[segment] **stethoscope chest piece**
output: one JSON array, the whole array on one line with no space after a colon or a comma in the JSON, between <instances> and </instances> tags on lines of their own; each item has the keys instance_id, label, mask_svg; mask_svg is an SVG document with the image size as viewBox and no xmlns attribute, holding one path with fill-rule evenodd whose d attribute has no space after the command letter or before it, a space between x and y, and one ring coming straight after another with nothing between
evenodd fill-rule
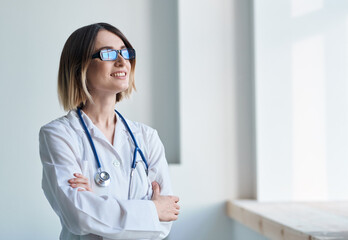
<instances>
[{"instance_id":1,"label":"stethoscope chest piece","mask_svg":"<svg viewBox=\"0 0 348 240\"><path fill-rule=\"evenodd\" d=\"M110 181L110 176L107 172L103 171L98 171L95 175L95 180L96 184L102 187L105 187L109 185Z\"/></svg>"}]
</instances>

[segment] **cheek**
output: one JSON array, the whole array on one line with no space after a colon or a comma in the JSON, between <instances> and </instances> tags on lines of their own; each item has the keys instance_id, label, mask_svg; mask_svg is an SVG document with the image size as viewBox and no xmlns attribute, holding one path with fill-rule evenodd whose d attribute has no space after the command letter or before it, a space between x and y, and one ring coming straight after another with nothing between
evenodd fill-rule
<instances>
[{"instance_id":1,"label":"cheek","mask_svg":"<svg viewBox=\"0 0 348 240\"><path fill-rule=\"evenodd\" d=\"M95 75L96 71L96 67L95 64L91 63L88 67L86 75L88 81L89 80L94 79L96 74Z\"/></svg>"},{"instance_id":2,"label":"cheek","mask_svg":"<svg viewBox=\"0 0 348 240\"><path fill-rule=\"evenodd\" d=\"M93 82L97 82L102 80L109 76L109 72L105 69L105 67L99 64L92 64L88 67L87 74L87 81L93 84Z\"/></svg>"},{"instance_id":3,"label":"cheek","mask_svg":"<svg viewBox=\"0 0 348 240\"><path fill-rule=\"evenodd\" d=\"M129 61L128 61L126 65L126 66L128 73L128 82L130 79L131 72L132 68L131 70L131 65Z\"/></svg>"},{"instance_id":4,"label":"cheek","mask_svg":"<svg viewBox=\"0 0 348 240\"><path fill-rule=\"evenodd\" d=\"M131 64L129 60L127 61L126 62L126 67L128 70L129 72L131 69Z\"/></svg>"}]
</instances>

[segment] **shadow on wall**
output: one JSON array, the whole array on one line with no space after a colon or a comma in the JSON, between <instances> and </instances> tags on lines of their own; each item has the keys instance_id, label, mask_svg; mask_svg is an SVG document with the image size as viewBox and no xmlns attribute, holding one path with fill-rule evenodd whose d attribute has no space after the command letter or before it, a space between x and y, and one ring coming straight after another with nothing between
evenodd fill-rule
<instances>
[{"instance_id":1,"label":"shadow on wall","mask_svg":"<svg viewBox=\"0 0 348 240\"><path fill-rule=\"evenodd\" d=\"M172 230L167 240L194 240L198 239L203 240L232 240L266 240L268 239L233 220L226 215L225 203L221 203L214 205L198 208L192 210L182 209L182 214L177 222L174 223Z\"/></svg>"},{"instance_id":2,"label":"shadow on wall","mask_svg":"<svg viewBox=\"0 0 348 240\"><path fill-rule=\"evenodd\" d=\"M236 121L235 133L237 141L236 142L237 159L238 159L236 167L238 176L237 177L238 181L237 190L238 194L237 198L256 198L256 181L255 134L255 125L254 121L255 117L254 113L255 109L254 104L254 74L253 57L254 53L253 44L253 2L250 0L234 0L234 6L233 13L235 21L233 21L234 37L235 41L233 47L236 60L234 62L234 67L235 90L233 93L236 104L236 109L234 114Z\"/></svg>"},{"instance_id":3,"label":"shadow on wall","mask_svg":"<svg viewBox=\"0 0 348 240\"><path fill-rule=\"evenodd\" d=\"M150 26L152 26L151 33L152 49L150 58L152 62L151 77L151 84L153 88L152 94L153 116L155 116L153 120L154 126L160 134L161 139L166 147L166 155L169 163L180 163L180 133L179 96L179 67L178 24L178 4L176 0L174 1L151 1L149 9L151 18L151 22Z\"/></svg>"}]
</instances>

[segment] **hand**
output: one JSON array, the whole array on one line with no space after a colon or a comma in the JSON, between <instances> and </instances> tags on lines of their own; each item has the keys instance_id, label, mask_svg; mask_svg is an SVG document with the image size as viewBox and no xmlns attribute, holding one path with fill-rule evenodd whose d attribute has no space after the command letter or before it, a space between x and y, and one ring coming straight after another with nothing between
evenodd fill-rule
<instances>
[{"instance_id":1,"label":"hand","mask_svg":"<svg viewBox=\"0 0 348 240\"><path fill-rule=\"evenodd\" d=\"M92 190L89 185L89 181L88 178L84 177L83 175L78 173L74 173L74 175L76 178L69 179L68 181L69 183L72 188L79 188L78 191L88 191L92 192Z\"/></svg>"},{"instance_id":2,"label":"hand","mask_svg":"<svg viewBox=\"0 0 348 240\"><path fill-rule=\"evenodd\" d=\"M177 204L179 200L179 198L175 196L164 196L160 195L160 187L158 183L154 181L153 183L152 181L153 194L151 199L154 203L156 207L158 215L160 221L173 221L178 219L178 217L180 206Z\"/></svg>"}]
</instances>

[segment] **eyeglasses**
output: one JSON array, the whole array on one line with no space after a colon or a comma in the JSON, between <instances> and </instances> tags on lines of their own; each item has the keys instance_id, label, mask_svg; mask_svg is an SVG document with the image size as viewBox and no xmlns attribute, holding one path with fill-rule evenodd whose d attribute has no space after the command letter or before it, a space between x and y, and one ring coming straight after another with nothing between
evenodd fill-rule
<instances>
[{"instance_id":1,"label":"eyeglasses","mask_svg":"<svg viewBox=\"0 0 348 240\"><path fill-rule=\"evenodd\" d=\"M135 59L135 49L126 48L124 49L119 50L109 49L103 49L96 53L92 55L92 59L97 58L101 59L103 61L113 61L117 59L119 53L125 60Z\"/></svg>"}]
</instances>

